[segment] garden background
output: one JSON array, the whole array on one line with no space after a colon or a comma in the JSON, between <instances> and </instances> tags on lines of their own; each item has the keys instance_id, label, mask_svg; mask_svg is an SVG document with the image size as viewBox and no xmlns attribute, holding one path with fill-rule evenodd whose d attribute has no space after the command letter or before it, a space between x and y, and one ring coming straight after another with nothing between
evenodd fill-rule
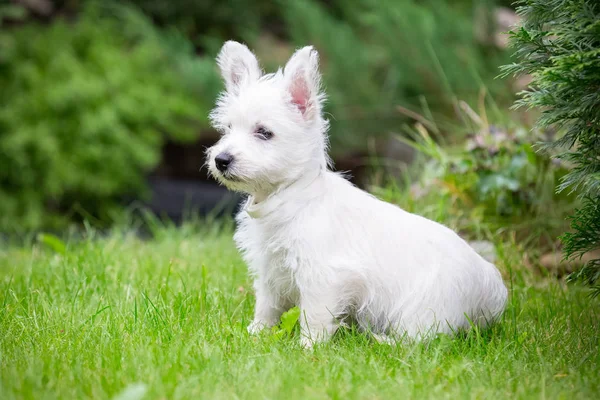
<instances>
[{"instance_id":1,"label":"garden background","mask_svg":"<svg viewBox=\"0 0 600 400\"><path fill-rule=\"evenodd\" d=\"M599 259L597 237L580 246L576 257L564 260L562 234L582 231L570 218L590 203L579 188L556 191L579 165L577 159L560 157L560 148L538 145L558 141L565 133L557 124L535 124L545 109L511 107L541 74L526 68L518 70L507 32L532 15L518 16L510 0L296 0L292 1L188 0L3 0L0 9L0 398L308 398L478 398L507 397L594 398L600 394L599 305L591 290L570 278ZM219 138L207 120L222 85L214 59L224 41L232 39L248 44L269 72L284 64L295 49L312 43L319 52L327 101L325 112L331 123L331 153L337 171L349 171L353 183L383 199L452 227L495 261L510 289L510 302L502 321L490 329L408 346L379 345L350 328L342 329L333 342L308 353L299 348L293 310L275 330L253 339L245 332L253 307L252 285L231 239L233 228L231 217L241 198L212 182L203 166L205 149ZM575 20L592 20L577 32L592 32L584 44L599 51L579 59L582 71L600 66L600 7L593 1L551 1L553 9L572 10ZM589 88L586 123L598 132L600 71ZM546 51L536 35L516 31L513 41ZM593 289L599 272L591 268L582 279ZM600 235L600 222L592 217L583 224Z\"/></svg>"}]
</instances>

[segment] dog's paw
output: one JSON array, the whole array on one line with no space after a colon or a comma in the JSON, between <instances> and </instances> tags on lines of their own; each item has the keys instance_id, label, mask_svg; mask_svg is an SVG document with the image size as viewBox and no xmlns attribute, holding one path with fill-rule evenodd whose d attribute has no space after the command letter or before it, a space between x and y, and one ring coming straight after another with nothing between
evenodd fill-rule
<instances>
[{"instance_id":1,"label":"dog's paw","mask_svg":"<svg viewBox=\"0 0 600 400\"><path fill-rule=\"evenodd\" d=\"M300 344L302 348L308 350L312 349L315 343L315 341L308 337L304 336L303 335L300 339Z\"/></svg>"},{"instance_id":2,"label":"dog's paw","mask_svg":"<svg viewBox=\"0 0 600 400\"><path fill-rule=\"evenodd\" d=\"M262 321L257 321L255 320L247 327L248 333L252 335L256 335L267 328L269 326Z\"/></svg>"},{"instance_id":3,"label":"dog's paw","mask_svg":"<svg viewBox=\"0 0 600 400\"><path fill-rule=\"evenodd\" d=\"M393 346L397 344L397 343L396 339L390 336L383 334L372 333L372 336L375 341L381 344L385 344Z\"/></svg>"}]
</instances>

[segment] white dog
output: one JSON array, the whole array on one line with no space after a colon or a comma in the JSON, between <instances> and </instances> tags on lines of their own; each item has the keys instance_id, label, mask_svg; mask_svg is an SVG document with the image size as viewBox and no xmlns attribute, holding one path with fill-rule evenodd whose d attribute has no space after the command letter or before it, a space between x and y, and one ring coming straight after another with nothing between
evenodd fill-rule
<instances>
[{"instance_id":1,"label":"white dog","mask_svg":"<svg viewBox=\"0 0 600 400\"><path fill-rule=\"evenodd\" d=\"M508 292L496 267L485 260L449 228L379 200L354 186L341 176L328 169L327 138L328 123L323 117L317 52L311 47L304 47L294 54L283 69L273 74L263 74L253 53L244 45L229 40L216 58L227 86L211 115L212 124L222 133L222 139L207 151L207 161L211 174L229 188L250 195L237 218L238 224L235 239L255 280L256 303L254 319L248 329L252 333L276 324L284 311L295 305L300 306L302 342L305 346L328 339L336 330L342 317L350 317L363 328L386 340L403 336L420 339L435 333L450 333L473 324L484 326L503 312Z\"/></svg>"}]
</instances>

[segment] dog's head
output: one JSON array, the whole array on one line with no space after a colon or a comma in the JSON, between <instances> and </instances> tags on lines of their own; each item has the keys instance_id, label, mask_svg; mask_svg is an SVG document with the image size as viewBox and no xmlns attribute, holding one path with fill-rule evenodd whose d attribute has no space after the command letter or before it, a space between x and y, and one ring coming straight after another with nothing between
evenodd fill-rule
<instances>
[{"instance_id":1,"label":"dog's head","mask_svg":"<svg viewBox=\"0 0 600 400\"><path fill-rule=\"evenodd\" d=\"M212 124L222 135L221 140L207 151L207 164L212 175L231 189L253 194L267 195L283 185L293 182L309 171L326 167L328 160L326 153L327 141L326 133L328 124L322 117L322 103L324 97L320 90L320 75L318 69L318 53L311 47L305 47L294 53L283 70L279 69L276 73L264 75L255 56L246 46L230 40L224 44L217 59L226 87L210 116Z\"/></svg>"}]
</instances>

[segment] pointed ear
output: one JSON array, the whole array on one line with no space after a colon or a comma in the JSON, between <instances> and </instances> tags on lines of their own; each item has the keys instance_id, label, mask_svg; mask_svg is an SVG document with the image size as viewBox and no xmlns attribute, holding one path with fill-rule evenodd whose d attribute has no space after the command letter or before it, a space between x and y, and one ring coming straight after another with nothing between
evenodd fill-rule
<instances>
[{"instance_id":1,"label":"pointed ear","mask_svg":"<svg viewBox=\"0 0 600 400\"><path fill-rule=\"evenodd\" d=\"M254 54L244 45L234 41L227 41L223 46L217 57L217 63L223 76L227 91L237 94L242 86L250 82L258 80L262 74L259 64Z\"/></svg>"},{"instance_id":2,"label":"pointed ear","mask_svg":"<svg viewBox=\"0 0 600 400\"><path fill-rule=\"evenodd\" d=\"M286 65L284 69L284 74L286 89L290 95L292 104L300 111L306 120L311 120L315 118L319 115L321 106L320 85L320 76L318 68L318 52L311 46L307 46L295 52Z\"/></svg>"}]
</instances>

